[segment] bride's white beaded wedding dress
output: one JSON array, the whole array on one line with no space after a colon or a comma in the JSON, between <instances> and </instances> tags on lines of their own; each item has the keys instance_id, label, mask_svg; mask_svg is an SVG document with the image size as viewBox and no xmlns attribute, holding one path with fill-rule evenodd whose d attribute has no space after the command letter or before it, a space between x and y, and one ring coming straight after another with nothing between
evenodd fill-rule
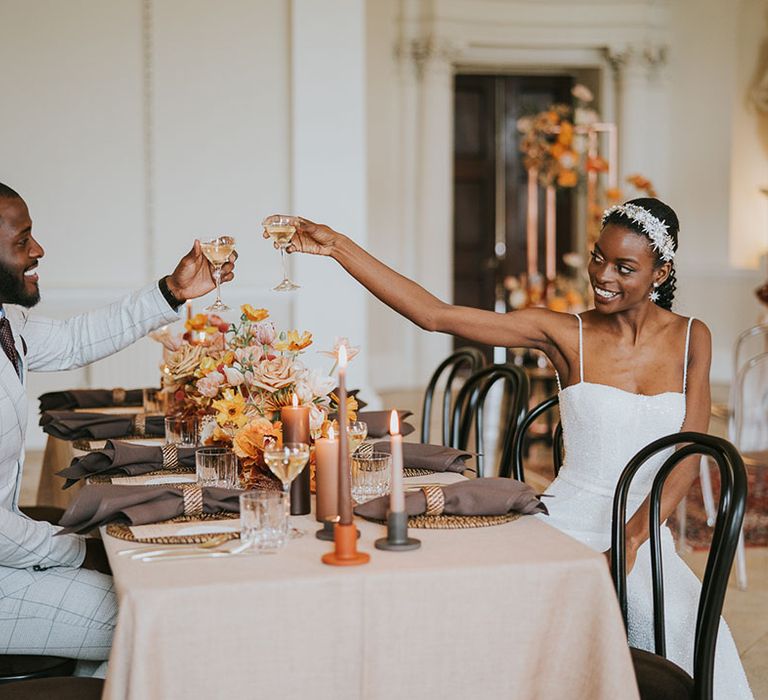
<instances>
[{"instance_id":1,"label":"bride's white beaded wedding dress","mask_svg":"<svg viewBox=\"0 0 768 700\"><path fill-rule=\"evenodd\" d=\"M691 323L689 319L685 343L682 393L672 391L654 395L635 394L611 386L584 382L583 335L582 320L579 316L580 382L560 390L559 403L565 450L565 461L558 476L546 491L549 516L540 516L547 522L601 553L609 549L613 497L618 478L627 462L643 447L654 440L680 430L684 422L688 348ZM667 525L662 525L662 536L665 592L667 658L692 674L694 633L700 589L699 579L676 554L673 539ZM653 652L653 617L649 542L639 548L635 564L628 578L629 643L633 646ZM751 699L752 695L730 631L721 618L716 651L714 700ZM634 513L648 495L656 472L670 451L650 459L633 480L627 507L628 518Z\"/></svg>"}]
</instances>

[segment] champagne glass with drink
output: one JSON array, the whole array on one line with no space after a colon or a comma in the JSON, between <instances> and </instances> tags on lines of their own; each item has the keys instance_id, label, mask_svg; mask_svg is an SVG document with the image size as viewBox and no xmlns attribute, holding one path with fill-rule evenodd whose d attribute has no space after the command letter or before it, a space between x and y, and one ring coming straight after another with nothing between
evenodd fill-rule
<instances>
[{"instance_id":1,"label":"champagne glass with drink","mask_svg":"<svg viewBox=\"0 0 768 700\"><path fill-rule=\"evenodd\" d=\"M204 309L206 311L226 311L231 308L223 303L220 297L221 269L224 264L228 261L230 256L235 250L235 239L230 236L221 236L207 240L201 242L201 249L206 258L213 266L213 276L216 283L216 299L214 303Z\"/></svg>"},{"instance_id":2,"label":"champagne glass with drink","mask_svg":"<svg viewBox=\"0 0 768 700\"><path fill-rule=\"evenodd\" d=\"M264 460L271 471L281 482L286 496L285 500L286 514L286 519L290 511L290 487L292 482L301 472L308 462L310 454L309 444L300 442L289 442L279 446L270 446L264 448ZM289 535L293 538L299 537L304 533L292 528Z\"/></svg>"},{"instance_id":3,"label":"champagne glass with drink","mask_svg":"<svg viewBox=\"0 0 768 700\"><path fill-rule=\"evenodd\" d=\"M277 286L273 288L276 291L291 291L301 287L290 280L288 273L286 250L290 243L296 231L298 219L292 216L274 215L263 220L262 225L269 236L280 250L283 274L283 279Z\"/></svg>"}]
</instances>

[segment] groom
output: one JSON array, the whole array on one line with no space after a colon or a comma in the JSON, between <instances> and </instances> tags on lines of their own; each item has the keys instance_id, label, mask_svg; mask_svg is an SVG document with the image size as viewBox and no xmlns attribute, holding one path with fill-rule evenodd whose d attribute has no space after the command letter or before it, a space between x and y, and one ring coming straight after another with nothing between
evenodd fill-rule
<instances>
[{"instance_id":1,"label":"groom","mask_svg":"<svg viewBox=\"0 0 768 700\"><path fill-rule=\"evenodd\" d=\"M61 528L26 517L19 509L18 502L22 473L27 415L27 400L24 387L28 371L56 371L79 367L123 349L157 327L178 320L177 310L186 300L202 296L215 287L210 268L197 241L190 252L181 259L173 273L108 306L62 321L43 318L29 311L39 302L38 263L45 253L32 234L32 223L26 203L13 189L0 183L0 398L0 654L40 654L61 656L99 663L108 658L117 609L112 581L101 541L73 535L53 536ZM233 279L235 253L222 269L222 282Z\"/></svg>"}]
</instances>

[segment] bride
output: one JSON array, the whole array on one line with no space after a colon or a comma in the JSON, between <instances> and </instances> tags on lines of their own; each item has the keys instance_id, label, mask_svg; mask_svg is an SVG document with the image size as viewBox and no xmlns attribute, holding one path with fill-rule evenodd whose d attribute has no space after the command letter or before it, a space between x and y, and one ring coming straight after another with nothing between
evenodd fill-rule
<instances>
[{"instance_id":1,"label":"bride","mask_svg":"<svg viewBox=\"0 0 768 700\"><path fill-rule=\"evenodd\" d=\"M611 503L617 480L628 460L651 440L680 430L706 432L709 423L711 334L705 324L670 311L676 285L673 261L678 245L678 220L673 210L656 198L640 198L606 210L601 234L592 252L588 270L596 307L578 316L536 307L503 314L447 304L377 260L348 238L328 227L301 218L288 251L330 256L379 299L423 329L457 335L491 346L536 348L546 354L557 372L566 459L558 476L548 489L549 523L603 553L610 548ZM652 608L647 497L654 474L667 455L661 453L635 480L628 504L627 543L629 642L634 646L653 651ZM691 674L694 631L700 585L695 575L675 553L673 539L665 524L663 534L668 658ZM721 621L715 663L715 697L719 700L752 697L733 639L725 623ZM667 479L661 503L662 521L671 515L698 475L698 457L683 462Z\"/></svg>"}]
</instances>

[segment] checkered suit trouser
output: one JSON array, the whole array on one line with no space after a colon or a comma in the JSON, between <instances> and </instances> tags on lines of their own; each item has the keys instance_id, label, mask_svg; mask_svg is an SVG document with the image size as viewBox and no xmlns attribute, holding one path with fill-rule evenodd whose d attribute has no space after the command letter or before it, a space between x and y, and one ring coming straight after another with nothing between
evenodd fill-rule
<instances>
[{"instance_id":1,"label":"checkered suit trouser","mask_svg":"<svg viewBox=\"0 0 768 700\"><path fill-rule=\"evenodd\" d=\"M39 654L60 656L84 660L102 661L108 658L117 615L117 604L112 577L95 571L79 568L56 567L40 572L32 572L32 583L8 595L0 596L0 654ZM0 567L0 577L9 570L4 567Z\"/></svg>"}]
</instances>

